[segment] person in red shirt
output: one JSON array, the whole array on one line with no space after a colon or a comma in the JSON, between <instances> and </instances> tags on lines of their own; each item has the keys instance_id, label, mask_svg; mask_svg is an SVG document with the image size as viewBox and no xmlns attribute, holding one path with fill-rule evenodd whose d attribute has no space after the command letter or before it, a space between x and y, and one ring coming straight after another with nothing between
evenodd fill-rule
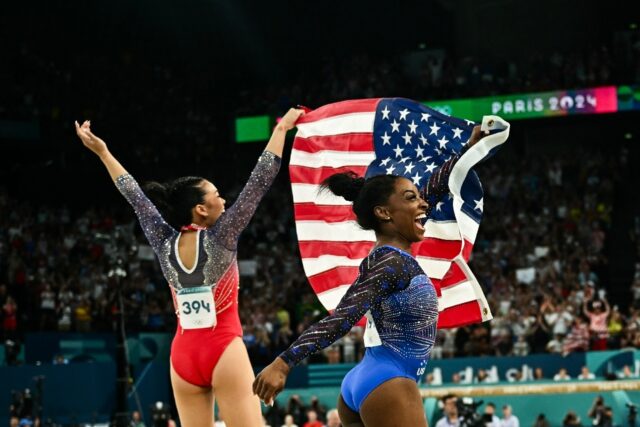
<instances>
[{"instance_id":1,"label":"person in red shirt","mask_svg":"<svg viewBox=\"0 0 640 427\"><path fill-rule=\"evenodd\" d=\"M317 413L313 410L309 410L307 413L307 419L308 421L302 426L305 427L324 427L324 424L318 420L317 415Z\"/></svg>"}]
</instances>

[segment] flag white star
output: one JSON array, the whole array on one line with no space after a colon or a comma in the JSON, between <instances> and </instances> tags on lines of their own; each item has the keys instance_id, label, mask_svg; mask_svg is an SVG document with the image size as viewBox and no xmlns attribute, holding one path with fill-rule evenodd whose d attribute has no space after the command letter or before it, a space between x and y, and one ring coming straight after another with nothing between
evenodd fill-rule
<instances>
[{"instance_id":1,"label":"flag white star","mask_svg":"<svg viewBox=\"0 0 640 427\"><path fill-rule=\"evenodd\" d=\"M385 131L384 135L381 136L381 137L383 141L383 145L390 145L390 141L391 137L388 135L386 131Z\"/></svg>"},{"instance_id":2,"label":"flag white star","mask_svg":"<svg viewBox=\"0 0 640 427\"><path fill-rule=\"evenodd\" d=\"M423 157L424 153L423 155L424 149L422 147L418 146L416 149L416 156L421 157Z\"/></svg>"},{"instance_id":3,"label":"flag white star","mask_svg":"<svg viewBox=\"0 0 640 427\"><path fill-rule=\"evenodd\" d=\"M397 157L401 157L402 155L403 149L401 149L398 145L393 151L395 152L395 156Z\"/></svg>"},{"instance_id":4,"label":"flag white star","mask_svg":"<svg viewBox=\"0 0 640 427\"><path fill-rule=\"evenodd\" d=\"M461 135L463 131L463 130L456 127L457 128L453 129L454 134L453 138L456 138L461 139Z\"/></svg>"},{"instance_id":5,"label":"flag white star","mask_svg":"<svg viewBox=\"0 0 640 427\"><path fill-rule=\"evenodd\" d=\"M386 169L386 174L389 175L393 174L394 170L395 169L393 165L391 166L390 167Z\"/></svg>"},{"instance_id":6,"label":"flag white star","mask_svg":"<svg viewBox=\"0 0 640 427\"><path fill-rule=\"evenodd\" d=\"M428 145L428 141L427 140L423 135L422 132L420 137L421 138L419 138L423 145Z\"/></svg>"},{"instance_id":7,"label":"flag white star","mask_svg":"<svg viewBox=\"0 0 640 427\"><path fill-rule=\"evenodd\" d=\"M436 168L436 164L433 162L426 166L426 168L429 173L432 173Z\"/></svg>"},{"instance_id":8,"label":"flag white star","mask_svg":"<svg viewBox=\"0 0 640 427\"><path fill-rule=\"evenodd\" d=\"M441 211L441 209L444 204L442 201L438 201L440 202L437 202L436 207L436 211Z\"/></svg>"},{"instance_id":9,"label":"flag white star","mask_svg":"<svg viewBox=\"0 0 640 427\"><path fill-rule=\"evenodd\" d=\"M389 115L390 111L387 107L386 105L384 109L381 112L383 115L382 119L389 119Z\"/></svg>"},{"instance_id":10,"label":"flag white star","mask_svg":"<svg viewBox=\"0 0 640 427\"><path fill-rule=\"evenodd\" d=\"M399 163L404 163L411 158L409 157L402 157L399 161Z\"/></svg>"},{"instance_id":11,"label":"flag white star","mask_svg":"<svg viewBox=\"0 0 640 427\"><path fill-rule=\"evenodd\" d=\"M408 114L409 114L409 110L405 108L404 110L399 111L400 115L400 120L405 120Z\"/></svg>"},{"instance_id":12,"label":"flag white star","mask_svg":"<svg viewBox=\"0 0 640 427\"><path fill-rule=\"evenodd\" d=\"M380 166L387 166L387 165L391 159L392 158L389 157L385 158L385 159L381 161Z\"/></svg>"},{"instance_id":13,"label":"flag white star","mask_svg":"<svg viewBox=\"0 0 640 427\"><path fill-rule=\"evenodd\" d=\"M439 156L442 155L442 151L438 148L437 148L434 150Z\"/></svg>"},{"instance_id":14,"label":"flag white star","mask_svg":"<svg viewBox=\"0 0 640 427\"><path fill-rule=\"evenodd\" d=\"M416 173L412 178L414 185L418 186L420 185L420 181L421 177L417 171Z\"/></svg>"},{"instance_id":15,"label":"flag white star","mask_svg":"<svg viewBox=\"0 0 640 427\"><path fill-rule=\"evenodd\" d=\"M475 204L474 210L480 210L478 211L483 212L483 198L479 199L481 200L474 200Z\"/></svg>"},{"instance_id":16,"label":"flag white star","mask_svg":"<svg viewBox=\"0 0 640 427\"><path fill-rule=\"evenodd\" d=\"M440 148L446 148L446 145L449 141L443 136L442 138L438 140L439 144L440 144Z\"/></svg>"},{"instance_id":17,"label":"flag white star","mask_svg":"<svg viewBox=\"0 0 640 427\"><path fill-rule=\"evenodd\" d=\"M394 120L391 124L392 128L392 133L395 132L399 132L399 129L400 123L396 122L395 118Z\"/></svg>"},{"instance_id":18,"label":"flag white star","mask_svg":"<svg viewBox=\"0 0 640 427\"><path fill-rule=\"evenodd\" d=\"M431 116L430 114L426 113L422 113L421 116L421 121L428 122L428 121Z\"/></svg>"},{"instance_id":19,"label":"flag white star","mask_svg":"<svg viewBox=\"0 0 640 427\"><path fill-rule=\"evenodd\" d=\"M435 134L437 136L440 129L440 127L435 123L430 126L431 131L429 135L431 135Z\"/></svg>"},{"instance_id":20,"label":"flag white star","mask_svg":"<svg viewBox=\"0 0 640 427\"><path fill-rule=\"evenodd\" d=\"M407 144L411 144L411 137L406 131L405 134L402 138L404 139L406 145Z\"/></svg>"},{"instance_id":21,"label":"flag white star","mask_svg":"<svg viewBox=\"0 0 640 427\"><path fill-rule=\"evenodd\" d=\"M423 157L420 159L418 160L425 163L428 161L428 160L432 158L432 156L426 156L428 157Z\"/></svg>"},{"instance_id":22,"label":"flag white star","mask_svg":"<svg viewBox=\"0 0 640 427\"><path fill-rule=\"evenodd\" d=\"M412 120L411 124L408 125L412 134L416 134L416 130L418 126L418 125L415 124L415 121Z\"/></svg>"},{"instance_id":23,"label":"flag white star","mask_svg":"<svg viewBox=\"0 0 640 427\"><path fill-rule=\"evenodd\" d=\"M405 174L410 174L412 170L412 169L416 166L412 164L414 163L410 163L407 165L405 165Z\"/></svg>"},{"instance_id":24,"label":"flag white star","mask_svg":"<svg viewBox=\"0 0 640 427\"><path fill-rule=\"evenodd\" d=\"M465 122L468 123L466 124L470 126L476 124L473 121L465 119Z\"/></svg>"}]
</instances>

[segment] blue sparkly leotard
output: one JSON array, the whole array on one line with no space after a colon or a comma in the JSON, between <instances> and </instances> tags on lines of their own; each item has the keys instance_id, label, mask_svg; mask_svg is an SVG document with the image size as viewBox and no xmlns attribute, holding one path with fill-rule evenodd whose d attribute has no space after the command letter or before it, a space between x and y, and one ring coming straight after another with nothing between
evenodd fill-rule
<instances>
[{"instance_id":1,"label":"blue sparkly leotard","mask_svg":"<svg viewBox=\"0 0 640 427\"><path fill-rule=\"evenodd\" d=\"M403 377L418 381L424 372L437 333L438 305L436 290L414 257L403 250L390 246L381 246L374 249L360 264L358 277L349 288L334 312L306 330L290 347L279 356L291 367L299 363L308 356L325 348L347 333L363 316L367 316L367 331L365 335L366 352L363 360L346 375L342 383L341 392L344 403L357 413L365 399L376 387L393 378ZM447 191L448 176L460 156L455 156L439 168L431 177L422 195L429 205L427 218L432 208Z\"/></svg>"},{"instance_id":2,"label":"blue sparkly leotard","mask_svg":"<svg viewBox=\"0 0 640 427\"><path fill-rule=\"evenodd\" d=\"M224 212L213 226L198 233L195 264L191 269L185 268L180 259L177 248L181 234L165 221L131 175L126 174L116 178L116 186L134 209L146 237L159 260L163 273L171 288L176 304L176 293L186 288L211 287L214 294L214 304L217 315L217 323L214 328L187 329L181 328L179 307L175 307L178 318L178 330L172 343L171 360L174 370L185 380L192 384L204 387L210 386L214 368L225 349L234 338L243 335L237 307L238 293L237 243L240 235L252 217L260 201L271 185L280 167L280 157L266 150L260 157L247 183L234 204Z\"/></svg>"}]
</instances>

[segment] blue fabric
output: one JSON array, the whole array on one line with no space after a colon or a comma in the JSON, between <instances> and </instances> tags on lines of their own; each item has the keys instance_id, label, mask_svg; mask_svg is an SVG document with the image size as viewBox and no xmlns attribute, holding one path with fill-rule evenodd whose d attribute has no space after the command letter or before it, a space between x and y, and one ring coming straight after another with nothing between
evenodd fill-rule
<instances>
[{"instance_id":1,"label":"blue fabric","mask_svg":"<svg viewBox=\"0 0 640 427\"><path fill-rule=\"evenodd\" d=\"M383 346L367 348L363 360L346 375L342 383L341 392L344 403L353 411L359 413L363 403L372 391L385 382L394 378L407 378L418 382L426 367L428 359L415 359L403 358L393 351Z\"/></svg>"}]
</instances>

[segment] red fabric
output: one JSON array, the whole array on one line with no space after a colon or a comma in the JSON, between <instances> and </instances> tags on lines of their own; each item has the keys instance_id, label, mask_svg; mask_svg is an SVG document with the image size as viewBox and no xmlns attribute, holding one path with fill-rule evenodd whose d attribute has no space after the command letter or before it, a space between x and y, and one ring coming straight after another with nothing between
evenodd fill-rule
<instances>
[{"instance_id":1,"label":"red fabric","mask_svg":"<svg viewBox=\"0 0 640 427\"><path fill-rule=\"evenodd\" d=\"M217 323L214 328L208 328L183 330L178 319L178 328L172 344L171 353L171 360L173 368L182 379L196 386L210 387L214 369L223 353L234 338L242 336L242 329L238 312L238 292L239 276L237 263L234 262L218 282L214 291L214 300L216 305Z\"/></svg>"},{"instance_id":2,"label":"red fabric","mask_svg":"<svg viewBox=\"0 0 640 427\"><path fill-rule=\"evenodd\" d=\"M17 318L16 314L17 310L15 305L5 304L3 307L4 314L3 325L3 330L8 331L15 331L17 328Z\"/></svg>"},{"instance_id":3,"label":"red fabric","mask_svg":"<svg viewBox=\"0 0 640 427\"><path fill-rule=\"evenodd\" d=\"M596 351L601 350L607 350L607 339L605 338L599 338L592 341L591 349Z\"/></svg>"}]
</instances>

